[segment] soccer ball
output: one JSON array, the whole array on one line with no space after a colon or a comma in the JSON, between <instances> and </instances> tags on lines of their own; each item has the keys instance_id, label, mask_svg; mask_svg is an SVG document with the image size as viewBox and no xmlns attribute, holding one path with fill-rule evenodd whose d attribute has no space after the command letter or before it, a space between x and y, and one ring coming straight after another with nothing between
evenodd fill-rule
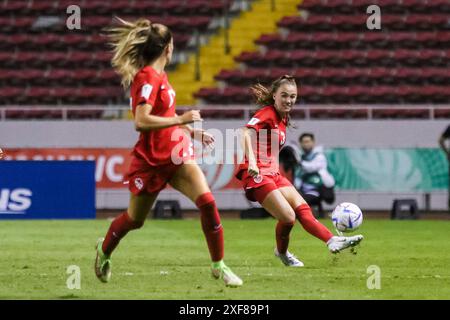
<instances>
[{"instance_id":1,"label":"soccer ball","mask_svg":"<svg viewBox=\"0 0 450 320\"><path fill-rule=\"evenodd\" d=\"M336 206L331 215L333 224L338 232L352 232L359 228L363 221L363 215L361 209L357 205L348 202L344 202Z\"/></svg>"}]
</instances>

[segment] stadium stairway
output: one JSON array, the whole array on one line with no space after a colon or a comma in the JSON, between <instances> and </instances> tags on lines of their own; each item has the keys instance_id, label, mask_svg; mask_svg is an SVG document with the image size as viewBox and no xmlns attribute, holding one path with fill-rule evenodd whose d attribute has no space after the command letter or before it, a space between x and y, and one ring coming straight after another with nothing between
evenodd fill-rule
<instances>
[{"instance_id":1,"label":"stadium stairway","mask_svg":"<svg viewBox=\"0 0 450 320\"><path fill-rule=\"evenodd\" d=\"M230 53L226 54L224 48L224 33L225 31L223 27L214 35L210 38L208 43L200 48L200 63L201 76L199 81L195 81L195 68L196 60L194 54L190 56L186 63L178 65L176 69L169 74L169 78L172 85L176 90L177 94L177 105L191 105L195 103L195 99L192 95L203 87L216 87L216 83L213 77L222 69L229 69L237 67L234 58L245 51L255 51L256 47L255 40L259 38L263 33L274 33L277 29L276 22L283 17L297 12L297 6L303 1L299 0L279 0L275 1L275 7L272 11L272 2L269 0L258 0L251 3L251 10L244 11L238 16L230 22L229 33Z\"/></svg>"}]
</instances>

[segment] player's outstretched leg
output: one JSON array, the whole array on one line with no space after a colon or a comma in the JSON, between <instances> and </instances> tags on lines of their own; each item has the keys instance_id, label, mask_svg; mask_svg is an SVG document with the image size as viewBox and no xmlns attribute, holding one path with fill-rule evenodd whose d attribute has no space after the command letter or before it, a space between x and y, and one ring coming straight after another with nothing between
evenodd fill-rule
<instances>
[{"instance_id":1,"label":"player's outstretched leg","mask_svg":"<svg viewBox=\"0 0 450 320\"><path fill-rule=\"evenodd\" d=\"M110 281L111 277L111 272L112 266L110 256L105 255L102 250L102 245L104 241L104 238L99 238L95 247L96 252L95 267L95 273L97 277L100 281L105 283Z\"/></svg>"},{"instance_id":2,"label":"player's outstretched leg","mask_svg":"<svg viewBox=\"0 0 450 320\"><path fill-rule=\"evenodd\" d=\"M332 232L316 219L313 215L311 209L308 204L304 203L295 208L295 214L300 223L307 232L326 243L330 240L333 236Z\"/></svg>"},{"instance_id":3,"label":"player's outstretched leg","mask_svg":"<svg viewBox=\"0 0 450 320\"><path fill-rule=\"evenodd\" d=\"M339 236L335 236L322 224L314 217L308 204L302 204L295 209L296 216L306 231L325 242L326 242L329 249L331 253L337 253L347 248L357 246L363 239L363 235L358 235L349 237Z\"/></svg>"},{"instance_id":4,"label":"player's outstretched leg","mask_svg":"<svg viewBox=\"0 0 450 320\"><path fill-rule=\"evenodd\" d=\"M211 192L206 192L198 197L195 202L200 211L202 228L207 242L212 262L211 269L212 275L217 279L222 278L227 286L236 287L241 286L244 282L223 262L224 250L224 242L223 229L215 200Z\"/></svg>"},{"instance_id":5,"label":"player's outstretched leg","mask_svg":"<svg viewBox=\"0 0 450 320\"><path fill-rule=\"evenodd\" d=\"M353 236L346 237L342 236L333 236L327 243L327 245L331 253L338 253L343 250L347 248L354 247L360 243L363 239L363 235L357 235Z\"/></svg>"},{"instance_id":6,"label":"player's outstretched leg","mask_svg":"<svg viewBox=\"0 0 450 320\"><path fill-rule=\"evenodd\" d=\"M111 277L111 271L112 267L111 260L111 254L118 245L120 241L129 231L141 228L144 223L132 220L128 213L124 212L113 220L107 233L105 239L102 238L97 241L96 249L95 270L96 275L101 282L108 282Z\"/></svg>"}]
</instances>

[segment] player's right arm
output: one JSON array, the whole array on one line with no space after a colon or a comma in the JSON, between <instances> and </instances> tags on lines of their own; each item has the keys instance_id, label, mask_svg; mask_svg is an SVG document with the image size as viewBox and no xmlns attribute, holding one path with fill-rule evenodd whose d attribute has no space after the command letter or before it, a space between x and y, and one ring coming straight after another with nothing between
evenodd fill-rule
<instances>
[{"instance_id":1,"label":"player's right arm","mask_svg":"<svg viewBox=\"0 0 450 320\"><path fill-rule=\"evenodd\" d=\"M194 122L199 121L203 121L200 114L199 110L192 110L185 112L182 116L168 117L163 117L152 115L150 114L153 108L151 104L142 104L137 106L134 119L136 131L145 131L161 129L173 126L179 125L183 125Z\"/></svg>"},{"instance_id":2,"label":"player's right arm","mask_svg":"<svg viewBox=\"0 0 450 320\"><path fill-rule=\"evenodd\" d=\"M257 165L257 162L255 154L253 149L252 142L252 141L256 141L256 134L257 134L256 130L252 128L244 127L243 130L243 146L246 158L248 159L248 168L247 172L248 172L250 176L255 177L259 175L259 169Z\"/></svg>"},{"instance_id":3,"label":"player's right arm","mask_svg":"<svg viewBox=\"0 0 450 320\"><path fill-rule=\"evenodd\" d=\"M248 160L248 169L247 171L250 176L254 177L258 176L260 171L258 167L258 159L256 158L253 146L256 146L258 142L257 135L260 129L271 127L271 117L270 112L267 112L267 108L263 108L258 111L255 114L246 125L243 130L243 144L245 155Z\"/></svg>"},{"instance_id":4,"label":"player's right arm","mask_svg":"<svg viewBox=\"0 0 450 320\"><path fill-rule=\"evenodd\" d=\"M199 110L193 110L185 112L183 115L179 116L176 115L172 117L164 117L153 115L151 113L159 95L162 85L162 78L154 75L146 75L145 77L136 79L136 83L137 89L135 93L138 96L134 97L136 105L134 117L135 127L137 131L143 131L156 130L179 125L183 125L198 121L202 121Z\"/></svg>"},{"instance_id":5,"label":"player's right arm","mask_svg":"<svg viewBox=\"0 0 450 320\"><path fill-rule=\"evenodd\" d=\"M4 157L4 153L2 149L0 147L0 160Z\"/></svg>"}]
</instances>

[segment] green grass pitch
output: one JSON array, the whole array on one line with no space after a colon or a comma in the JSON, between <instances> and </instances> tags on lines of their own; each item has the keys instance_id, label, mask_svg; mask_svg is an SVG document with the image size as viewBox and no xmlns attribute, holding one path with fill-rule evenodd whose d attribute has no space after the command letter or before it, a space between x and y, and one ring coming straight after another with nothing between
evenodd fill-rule
<instances>
[{"instance_id":1,"label":"green grass pitch","mask_svg":"<svg viewBox=\"0 0 450 320\"><path fill-rule=\"evenodd\" d=\"M275 220L270 219L257 221L224 219L226 252L225 261L244 281L243 288L226 288L221 281L212 279L209 270L209 258L199 221L195 220L161 221L149 220L141 230L131 232L122 242L113 256L113 274L110 284L100 283L93 274L94 246L97 238L104 235L110 222L106 220L80 221L0 221L0 299L247 299L251 300L262 299L450 299L450 223L446 221L407 221L365 220L360 230L365 237L355 256L348 251L333 257L322 242L309 235L297 224L291 235L290 251L296 254L305 264L304 268L287 268L273 256ZM78 265L81 271L81 289L67 289L66 282L69 276L66 272L69 265ZM367 279L374 274L366 272L370 265L379 266L381 274L381 289L367 289ZM325 219L324 224L331 227L330 221Z\"/></svg>"}]
</instances>

